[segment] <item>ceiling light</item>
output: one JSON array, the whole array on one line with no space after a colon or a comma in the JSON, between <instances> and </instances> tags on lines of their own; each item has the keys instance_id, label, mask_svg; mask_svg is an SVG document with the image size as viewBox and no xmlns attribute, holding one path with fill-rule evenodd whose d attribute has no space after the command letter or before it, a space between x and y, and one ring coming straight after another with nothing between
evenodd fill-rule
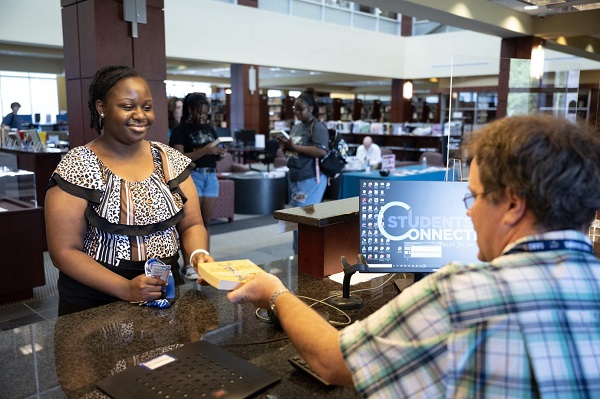
<instances>
[{"instance_id":1,"label":"ceiling light","mask_svg":"<svg viewBox=\"0 0 600 399\"><path fill-rule=\"evenodd\" d=\"M523 7L525 8L523 9L528 10L537 10L539 7L535 5L528 5Z\"/></svg>"}]
</instances>

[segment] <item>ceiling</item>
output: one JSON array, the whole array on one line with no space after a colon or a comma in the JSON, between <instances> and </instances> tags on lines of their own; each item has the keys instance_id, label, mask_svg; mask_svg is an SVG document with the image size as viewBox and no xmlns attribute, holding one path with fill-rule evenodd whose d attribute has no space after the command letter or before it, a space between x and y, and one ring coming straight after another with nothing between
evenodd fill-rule
<instances>
[{"instance_id":1,"label":"ceiling","mask_svg":"<svg viewBox=\"0 0 600 399\"><path fill-rule=\"evenodd\" d=\"M522 11L528 14L537 16L542 15L558 13L573 12L587 11L600 8L600 2L593 0L519 0L487 0L493 3L519 11ZM536 6L539 8L529 8L525 9L524 6Z\"/></svg>"},{"instance_id":2,"label":"ceiling","mask_svg":"<svg viewBox=\"0 0 600 399\"><path fill-rule=\"evenodd\" d=\"M588 0L446 0L442 2L438 0L354 0L355 3L413 16L420 19L427 19L447 25L502 37L537 36L546 39L548 48L569 54L600 61L600 2ZM308 84L323 89L344 92L359 93L389 93L390 80L363 76L333 74L324 72L272 67L259 67L259 82L262 87L303 90ZM213 84L227 86L229 82L230 72L229 63L211 63L181 60L168 60L167 71L171 78L196 80L199 76L204 77ZM501 22L510 18L519 18L526 28L522 31L503 26ZM468 9L468 15L462 15L458 10L463 3ZM536 5L538 8L527 7ZM420 84L427 86L426 82Z\"/></svg>"},{"instance_id":3,"label":"ceiling","mask_svg":"<svg viewBox=\"0 0 600 399\"><path fill-rule=\"evenodd\" d=\"M536 36L544 38L549 49L576 56L600 61L600 2L588 0L441 0L353 0L359 4L411 16L421 20L430 20L441 24L506 38L524 36ZM363 93L389 95L390 79L375 78L371 76L347 75L303 70L261 66L259 70L259 82L261 87L302 90L311 84L319 90L357 94ZM230 64L192 60L167 59L167 73L170 79L198 81L199 77L217 86L230 86ZM18 46L0 43L0 62L10 69L10 62L25 65L13 56L17 55L48 64L47 69L62 68L62 49L47 49L39 47ZM525 9L525 5L538 4L538 9ZM417 82L425 90L429 82ZM507 25L506 21L519 21L516 25Z\"/></svg>"}]
</instances>

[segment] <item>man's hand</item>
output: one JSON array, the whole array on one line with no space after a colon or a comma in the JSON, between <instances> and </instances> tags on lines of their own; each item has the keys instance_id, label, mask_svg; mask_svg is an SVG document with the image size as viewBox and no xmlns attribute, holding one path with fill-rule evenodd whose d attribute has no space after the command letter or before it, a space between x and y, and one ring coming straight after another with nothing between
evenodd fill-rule
<instances>
[{"instance_id":1,"label":"man's hand","mask_svg":"<svg viewBox=\"0 0 600 399\"><path fill-rule=\"evenodd\" d=\"M256 306L262 308L269 308L270 299L274 292L279 289L286 288L278 278L270 273L265 272L249 277L248 282L235 289L227 294L228 300L233 303L251 303Z\"/></svg>"}]
</instances>

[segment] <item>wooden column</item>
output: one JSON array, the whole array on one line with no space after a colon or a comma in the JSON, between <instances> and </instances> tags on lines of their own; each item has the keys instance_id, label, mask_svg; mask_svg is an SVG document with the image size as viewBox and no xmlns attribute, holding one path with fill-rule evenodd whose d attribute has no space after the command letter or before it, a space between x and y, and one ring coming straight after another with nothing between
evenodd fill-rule
<instances>
[{"instance_id":1,"label":"wooden column","mask_svg":"<svg viewBox=\"0 0 600 399\"><path fill-rule=\"evenodd\" d=\"M249 89L249 77L250 65L236 64L231 64L231 87L232 93L230 97L231 131L234 132L241 129L254 130L259 134L263 134L268 133L260 131L259 114L260 116L260 99L258 87L259 86L258 75L258 66L251 66L255 69L256 83L256 87L253 94Z\"/></svg>"},{"instance_id":2,"label":"wooden column","mask_svg":"<svg viewBox=\"0 0 600 399\"><path fill-rule=\"evenodd\" d=\"M496 115L498 119L506 116L507 110L507 102L509 90L510 64L512 59L530 59L532 48L540 44L544 45L544 40L540 38L530 36L528 37L508 38L502 39L501 45L500 64L498 80L498 101Z\"/></svg>"},{"instance_id":3,"label":"wooden column","mask_svg":"<svg viewBox=\"0 0 600 399\"><path fill-rule=\"evenodd\" d=\"M412 122L412 107L411 100L405 99L402 94L403 94L403 85L406 80L402 79L392 79L391 107L391 111L390 122Z\"/></svg>"},{"instance_id":4,"label":"wooden column","mask_svg":"<svg viewBox=\"0 0 600 399\"><path fill-rule=\"evenodd\" d=\"M64 55L70 142L71 147L80 146L96 138L98 134L90 127L90 114L87 107L89 86L95 72L104 66L118 64L131 66L144 74L152 92L156 119L147 139L168 142L167 102L165 85L166 71L164 13L164 0L146 0L147 23L138 23L138 38L132 37L132 23L124 20L123 0L61 0L62 12Z\"/></svg>"}]
</instances>

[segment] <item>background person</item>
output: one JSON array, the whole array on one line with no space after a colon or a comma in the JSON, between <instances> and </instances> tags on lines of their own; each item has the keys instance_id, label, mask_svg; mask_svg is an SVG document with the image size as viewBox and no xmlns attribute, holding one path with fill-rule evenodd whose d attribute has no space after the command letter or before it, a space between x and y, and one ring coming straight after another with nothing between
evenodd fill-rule
<instances>
[{"instance_id":1,"label":"background person","mask_svg":"<svg viewBox=\"0 0 600 399\"><path fill-rule=\"evenodd\" d=\"M12 102L11 105L11 113L7 114L2 120L1 127L6 127L10 129L15 129L20 130L22 127L22 121L18 114L18 112L21 106L18 102Z\"/></svg>"},{"instance_id":2,"label":"background person","mask_svg":"<svg viewBox=\"0 0 600 399\"><path fill-rule=\"evenodd\" d=\"M59 297L59 316L119 300L130 301L151 301L160 298L163 281L145 276L143 263L150 258L158 258L173 266L177 264L180 242L185 252L194 254L194 262L213 261L207 251L208 237L200 214L196 190L190 177L191 161L172 148L158 142L148 142L145 138L155 119L151 93L146 81L139 72L129 67L116 65L102 68L95 75L90 85L88 105L91 115L91 125L101 136L83 146L70 150L60 162L51 178L45 204L45 211L49 252L54 264L60 271L58 283Z\"/></svg>"},{"instance_id":3,"label":"background person","mask_svg":"<svg viewBox=\"0 0 600 399\"><path fill-rule=\"evenodd\" d=\"M361 145L357 149L356 154L356 158L364 163L364 165L376 168L382 161L382 156L380 147L372 141L372 136L365 136Z\"/></svg>"},{"instance_id":4,"label":"background person","mask_svg":"<svg viewBox=\"0 0 600 399\"><path fill-rule=\"evenodd\" d=\"M183 106L183 102L180 98L176 97L170 97L168 101L168 137L170 138L172 131L180 122L182 116Z\"/></svg>"},{"instance_id":5,"label":"background person","mask_svg":"<svg viewBox=\"0 0 600 399\"><path fill-rule=\"evenodd\" d=\"M170 141L170 145L194 161L195 167L190 173L196 187L199 199L202 217L206 231L209 233L209 228L219 192L219 185L216 173L216 164L226 152L225 148L214 143L218 138L216 131L208 122L210 109L210 104L204 94L198 93L190 93L184 98L182 120L173 130ZM194 268L185 263L182 271L189 280L197 280L199 276ZM184 252L184 261L187 257Z\"/></svg>"},{"instance_id":6,"label":"background person","mask_svg":"<svg viewBox=\"0 0 600 399\"><path fill-rule=\"evenodd\" d=\"M262 273L245 285L227 294L233 303L249 302L267 308L272 305L286 333L299 352L320 375L330 382L354 386L357 391L368 397L600 397L600 332L598 320L600 305L600 260L595 257L586 233L600 206L600 137L566 120L542 115L503 118L476 132L466 146L471 161L468 191L464 201L476 232L481 264L466 265L454 262L414 284L372 315L339 331L287 290L274 275Z\"/></svg>"},{"instance_id":7,"label":"background person","mask_svg":"<svg viewBox=\"0 0 600 399\"><path fill-rule=\"evenodd\" d=\"M318 107L314 95L314 89L308 88L296 98L293 109L295 115L299 122L292 127L289 140L280 136L275 137L286 154L290 187L290 197L289 206L296 207L316 204L321 202L327 185L327 177L317 169L319 159L327 154L329 146L329 134L327 128L318 118ZM297 231L294 231L294 240L293 244L295 253L297 253Z\"/></svg>"}]
</instances>

